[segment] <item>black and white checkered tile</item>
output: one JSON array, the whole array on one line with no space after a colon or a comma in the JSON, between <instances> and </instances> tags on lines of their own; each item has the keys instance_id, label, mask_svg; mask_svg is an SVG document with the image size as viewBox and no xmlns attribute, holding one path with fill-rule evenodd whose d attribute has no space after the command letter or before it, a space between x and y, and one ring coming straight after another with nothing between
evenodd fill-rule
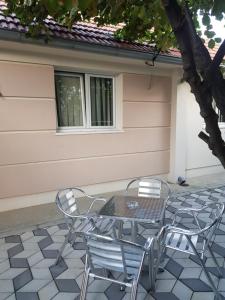
<instances>
[{"instance_id":1,"label":"black and white checkered tile","mask_svg":"<svg viewBox=\"0 0 225 300\"><path fill-rule=\"evenodd\" d=\"M17 235L13 235L0 239L0 300L4 299L13 300L47 300L51 299L58 300L62 299L67 300L79 298L84 263L85 249L84 245L81 241L76 243L73 248L68 244L63 254L63 258L57 266L53 265L59 249L67 232L67 228L65 224L58 224L45 228L40 228ZM155 294L148 294L148 280L147 275L143 273L139 286L137 299L175 300L178 299L187 300L214 299L214 295L198 262L195 257L189 257L185 254L169 251L164 262L164 272L158 274ZM170 222L174 212L177 208L182 207L202 206L206 204L210 206L214 205L215 201L225 202L225 187L221 187L214 189L202 190L196 193L185 193L174 195L171 199L166 212L166 221ZM224 277L219 280L217 271L210 256L206 256L206 265L211 274L214 281L223 298L225 299L225 267L224 263L225 253L225 216L216 232L213 248L215 254L218 258ZM90 280L87 297L88 300L129 299L129 290L124 291L120 291L120 287L109 282L97 280ZM140 226L140 233L143 238L155 234L156 230L148 225L144 224ZM182 221L183 226L187 228L193 228L193 221L188 214L183 213L179 216ZM203 226L209 219L210 214L207 208L201 216L201 222Z\"/></svg>"}]
</instances>

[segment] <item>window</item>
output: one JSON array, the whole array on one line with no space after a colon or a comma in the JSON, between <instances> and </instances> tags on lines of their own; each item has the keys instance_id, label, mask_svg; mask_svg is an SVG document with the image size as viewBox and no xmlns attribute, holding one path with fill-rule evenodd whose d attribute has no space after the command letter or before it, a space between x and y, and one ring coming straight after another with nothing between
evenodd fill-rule
<instances>
[{"instance_id":1,"label":"window","mask_svg":"<svg viewBox=\"0 0 225 300\"><path fill-rule=\"evenodd\" d=\"M82 129L100 129L115 128L114 78L111 76L106 76L60 72L55 72L56 98L58 122L59 129L71 130Z\"/></svg>"}]
</instances>

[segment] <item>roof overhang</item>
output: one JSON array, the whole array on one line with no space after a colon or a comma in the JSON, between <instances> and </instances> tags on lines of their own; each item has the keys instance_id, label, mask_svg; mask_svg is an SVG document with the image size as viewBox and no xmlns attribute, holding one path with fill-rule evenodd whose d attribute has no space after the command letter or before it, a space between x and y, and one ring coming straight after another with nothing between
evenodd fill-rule
<instances>
[{"instance_id":1,"label":"roof overhang","mask_svg":"<svg viewBox=\"0 0 225 300\"><path fill-rule=\"evenodd\" d=\"M27 44L27 43L35 45L52 47L55 48L60 48L70 50L90 52L91 53L108 55L116 57L121 57L149 61L153 60L154 54L152 53L144 52L126 49L122 49L115 47L107 46L84 42L81 42L59 38L54 37L46 43L43 39L37 39L27 38L24 33L14 31L6 30L0 30L0 40L10 41L22 43ZM171 55L159 54L157 57L157 62L161 63L181 65L182 61L180 57L172 56Z\"/></svg>"}]
</instances>

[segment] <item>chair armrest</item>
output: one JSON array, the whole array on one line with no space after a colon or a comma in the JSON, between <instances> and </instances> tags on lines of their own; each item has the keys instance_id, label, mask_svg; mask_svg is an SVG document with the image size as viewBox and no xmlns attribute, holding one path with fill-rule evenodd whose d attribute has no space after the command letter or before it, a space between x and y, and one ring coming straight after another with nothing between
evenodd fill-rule
<instances>
[{"instance_id":1,"label":"chair armrest","mask_svg":"<svg viewBox=\"0 0 225 300\"><path fill-rule=\"evenodd\" d=\"M146 252L150 250L149 249L151 248L151 246L155 239L154 237L149 237L146 242L144 246L137 243L126 240L121 239L117 239L117 241L125 245L135 246L136 247L141 249Z\"/></svg>"},{"instance_id":2,"label":"chair armrest","mask_svg":"<svg viewBox=\"0 0 225 300\"><path fill-rule=\"evenodd\" d=\"M197 230L196 231L192 231L181 228L175 226L171 226L171 225L167 227L167 230L166 228L167 233L174 233L183 234L187 236L192 236L200 234L201 231Z\"/></svg>"},{"instance_id":3,"label":"chair armrest","mask_svg":"<svg viewBox=\"0 0 225 300\"><path fill-rule=\"evenodd\" d=\"M178 208L175 214L176 214L183 211L184 212L200 212L206 208L208 207L206 206L204 206L200 208L196 208L192 207L194 208L190 207L182 208Z\"/></svg>"},{"instance_id":4,"label":"chair armrest","mask_svg":"<svg viewBox=\"0 0 225 300\"><path fill-rule=\"evenodd\" d=\"M150 251L149 250L152 246L153 242L154 244L155 238L153 237L149 237L146 242L144 246L144 248L146 251Z\"/></svg>"},{"instance_id":5,"label":"chair armrest","mask_svg":"<svg viewBox=\"0 0 225 300\"><path fill-rule=\"evenodd\" d=\"M193 208L195 207L191 208L190 207L182 208L178 208L174 214L172 222L172 225L174 225L176 221L176 218L178 214L183 212L189 214L190 214L195 218L196 218L196 214L200 212L206 208L208 207L206 206L204 206L200 208ZM197 221L197 225L199 226L199 229L201 229L198 223Z\"/></svg>"},{"instance_id":6,"label":"chair armrest","mask_svg":"<svg viewBox=\"0 0 225 300\"><path fill-rule=\"evenodd\" d=\"M104 198L99 198L101 197L98 198L91 196L93 199L93 200L87 211L87 214L89 214L92 209L94 205L97 201L101 201L105 203L108 201Z\"/></svg>"}]
</instances>

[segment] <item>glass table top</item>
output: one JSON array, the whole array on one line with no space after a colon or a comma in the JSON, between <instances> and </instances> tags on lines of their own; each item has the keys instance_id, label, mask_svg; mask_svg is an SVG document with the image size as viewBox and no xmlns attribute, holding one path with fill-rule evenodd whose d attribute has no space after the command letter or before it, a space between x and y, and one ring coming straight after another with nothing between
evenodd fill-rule
<instances>
[{"instance_id":1,"label":"glass table top","mask_svg":"<svg viewBox=\"0 0 225 300\"><path fill-rule=\"evenodd\" d=\"M119 219L149 222L150 223L154 223L158 222L163 219L163 215L165 208L165 200L161 198L154 198L123 195L115 195L103 206L99 213L100 216L106 216L114 218Z\"/></svg>"}]
</instances>

